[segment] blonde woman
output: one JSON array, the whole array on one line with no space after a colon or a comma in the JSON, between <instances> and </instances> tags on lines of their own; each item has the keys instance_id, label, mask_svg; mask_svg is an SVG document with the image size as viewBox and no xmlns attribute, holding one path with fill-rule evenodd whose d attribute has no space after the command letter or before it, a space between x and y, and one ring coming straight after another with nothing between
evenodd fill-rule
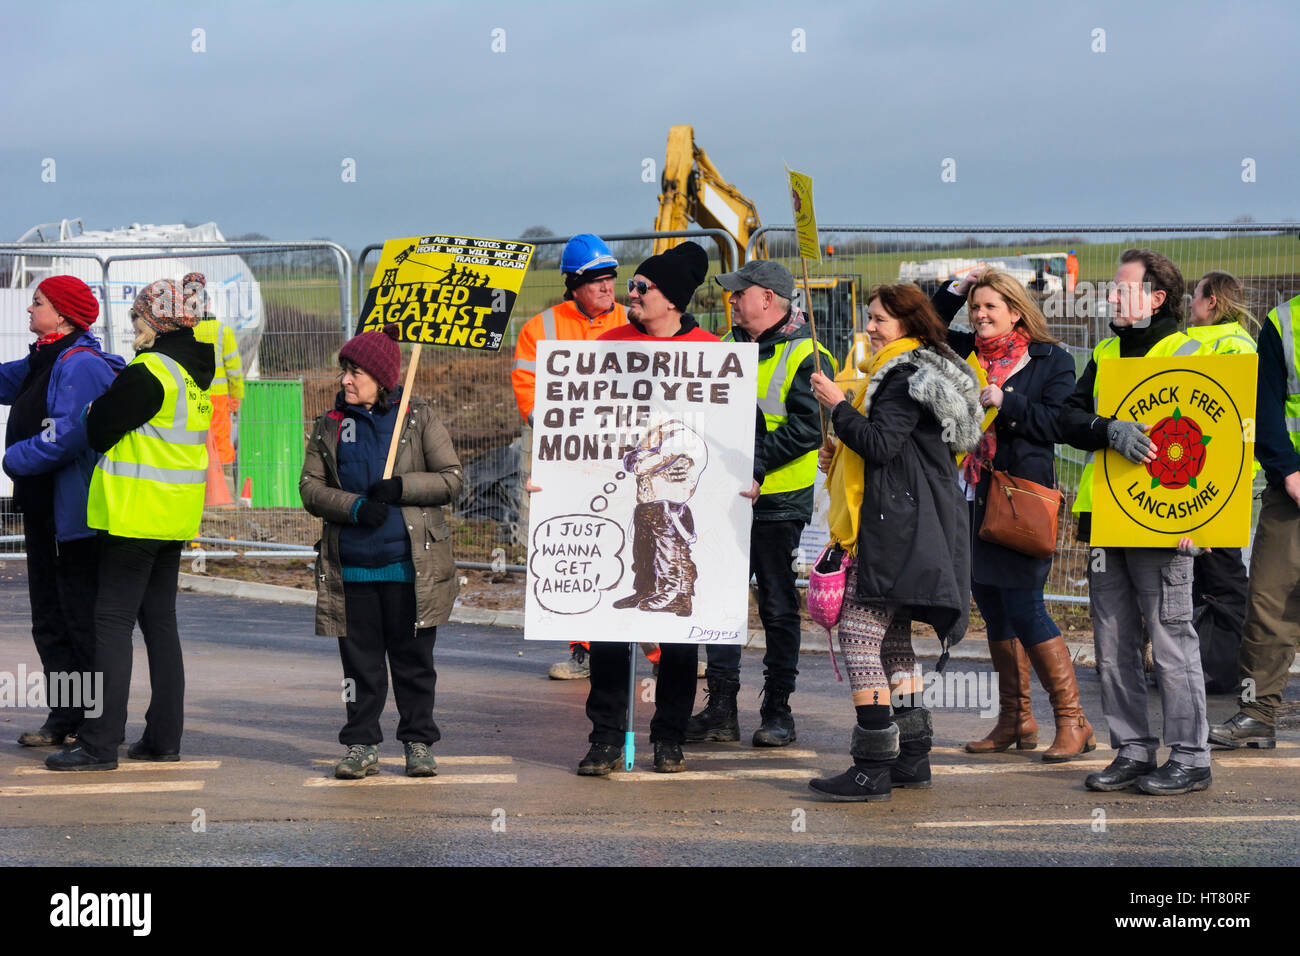
<instances>
[{"instance_id":1,"label":"blonde woman","mask_svg":"<svg viewBox=\"0 0 1300 956\"><path fill-rule=\"evenodd\" d=\"M1000 708L997 722L985 738L965 744L969 753L1001 752L1011 747L1028 751L1037 747L1037 726L1029 701L1031 665L1052 701L1057 737L1042 757L1045 762L1061 762L1095 749L1095 735L1081 708L1073 663L1059 629L1047 612L1043 594L1052 559L1034 557L979 538L994 470L1054 488L1056 422L1060 407L1076 386L1072 357L1052 340L1045 319L1023 285L1004 271L978 269L934 296L933 303L947 325L965 303L974 332L948 331L948 344L962 356L972 355L988 379L980 394L980 405L998 412L982 435L978 449L963 461L960 479L971 509L972 594L987 625L990 654L999 679Z\"/></svg>"}]
</instances>

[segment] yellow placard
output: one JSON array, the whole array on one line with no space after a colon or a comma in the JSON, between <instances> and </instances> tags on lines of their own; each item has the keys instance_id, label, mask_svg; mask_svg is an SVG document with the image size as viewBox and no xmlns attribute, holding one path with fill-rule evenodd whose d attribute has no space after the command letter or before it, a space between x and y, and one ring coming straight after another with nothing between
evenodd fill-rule
<instances>
[{"instance_id":1,"label":"yellow placard","mask_svg":"<svg viewBox=\"0 0 1300 956\"><path fill-rule=\"evenodd\" d=\"M1112 449L1097 457L1093 475L1092 544L1100 546L1176 547L1181 537L1190 537L1199 547L1239 547L1248 544L1250 531L1257 355L1251 354L1106 360L1098 365L1098 413L1111 417L1145 423L1159 455L1153 464L1134 464Z\"/></svg>"},{"instance_id":2,"label":"yellow placard","mask_svg":"<svg viewBox=\"0 0 1300 956\"><path fill-rule=\"evenodd\" d=\"M375 331L389 324L397 324L402 342L496 351L501 347L512 310L535 247L529 243L448 235L430 235L386 240L359 320L357 332Z\"/></svg>"},{"instance_id":3,"label":"yellow placard","mask_svg":"<svg viewBox=\"0 0 1300 956\"><path fill-rule=\"evenodd\" d=\"M813 202L812 185L811 177L795 172L787 167L791 196L793 214L801 257L820 263L821 254Z\"/></svg>"}]
</instances>

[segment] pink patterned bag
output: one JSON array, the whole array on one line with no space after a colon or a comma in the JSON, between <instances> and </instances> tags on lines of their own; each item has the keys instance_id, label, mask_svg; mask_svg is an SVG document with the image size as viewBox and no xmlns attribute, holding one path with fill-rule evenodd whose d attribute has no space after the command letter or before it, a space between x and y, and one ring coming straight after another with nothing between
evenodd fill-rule
<instances>
[{"instance_id":1,"label":"pink patterned bag","mask_svg":"<svg viewBox=\"0 0 1300 956\"><path fill-rule=\"evenodd\" d=\"M809 612L813 621L830 631L838 621L842 609L847 575L853 560L841 546L831 541L823 551L809 574L808 601Z\"/></svg>"}]
</instances>

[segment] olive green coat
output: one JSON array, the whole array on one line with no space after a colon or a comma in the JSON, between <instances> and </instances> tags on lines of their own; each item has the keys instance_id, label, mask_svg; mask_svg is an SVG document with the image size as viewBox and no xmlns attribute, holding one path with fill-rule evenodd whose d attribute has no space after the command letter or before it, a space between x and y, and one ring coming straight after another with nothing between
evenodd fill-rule
<instances>
[{"instance_id":1,"label":"olive green coat","mask_svg":"<svg viewBox=\"0 0 1300 956\"><path fill-rule=\"evenodd\" d=\"M408 530L415 574L416 628L432 628L447 621L459 589L450 543L450 532L442 506L457 499L462 489L461 466L447 432L425 399L411 398L392 474L402 477L401 511ZM337 444L344 417L337 409L318 418L308 441L298 489L305 508L310 514L324 519L316 571L317 591L315 630L321 636L344 636L347 630L339 542L340 527L351 522L352 508L360 495L341 489L337 465Z\"/></svg>"}]
</instances>

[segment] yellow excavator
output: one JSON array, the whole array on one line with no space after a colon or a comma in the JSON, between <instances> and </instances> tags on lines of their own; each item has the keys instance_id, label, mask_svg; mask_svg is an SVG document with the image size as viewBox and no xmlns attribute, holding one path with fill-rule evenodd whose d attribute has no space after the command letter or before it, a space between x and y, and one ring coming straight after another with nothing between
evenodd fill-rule
<instances>
[{"instance_id":1,"label":"yellow excavator","mask_svg":"<svg viewBox=\"0 0 1300 956\"><path fill-rule=\"evenodd\" d=\"M733 271L744 263L749 240L762 224L755 204L721 176L703 149L695 145L692 126L678 125L670 128L661 180L658 214L654 226L656 232L687 230L694 223L703 228L723 230L735 240L740 261L732 263L729 249L721 245L722 271ZM809 309L815 320L819 338L833 354L847 356L837 380L856 377L858 360L870 352L865 334L859 331L860 278L855 275L821 275L809 278ZM710 312L722 311L730 328L730 303L713 282L700 290L701 305ZM659 254L685 240L678 238L661 238L654 241L653 254ZM765 240L760 237L753 251L757 258L768 258ZM797 276L797 287L802 288L802 278Z\"/></svg>"}]
</instances>

